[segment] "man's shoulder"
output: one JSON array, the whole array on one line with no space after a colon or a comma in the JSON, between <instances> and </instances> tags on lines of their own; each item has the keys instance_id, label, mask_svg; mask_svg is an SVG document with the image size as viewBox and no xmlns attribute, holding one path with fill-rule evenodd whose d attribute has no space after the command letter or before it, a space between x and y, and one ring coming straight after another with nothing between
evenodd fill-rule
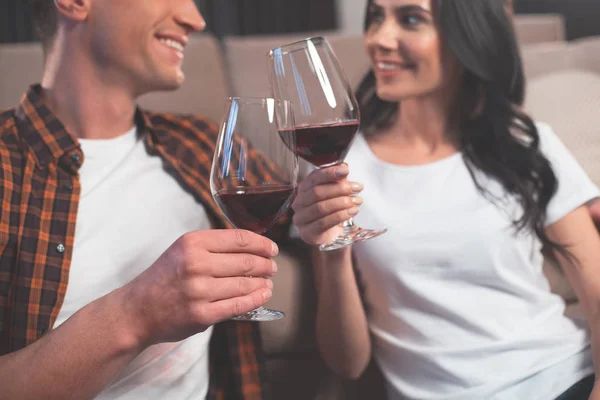
<instances>
[{"instance_id":1,"label":"man's shoulder","mask_svg":"<svg viewBox=\"0 0 600 400\"><path fill-rule=\"evenodd\" d=\"M200 115L153 112L143 111L148 118L154 128L165 130L176 135L180 135L188 139L195 139L216 141L218 133L218 129L216 124L208 118Z\"/></svg>"},{"instance_id":2,"label":"man's shoulder","mask_svg":"<svg viewBox=\"0 0 600 400\"><path fill-rule=\"evenodd\" d=\"M0 109L0 134L4 134L8 130L12 131L15 124L15 109Z\"/></svg>"},{"instance_id":3,"label":"man's shoulder","mask_svg":"<svg viewBox=\"0 0 600 400\"><path fill-rule=\"evenodd\" d=\"M15 113L15 109L8 109L4 110L0 110L0 171L5 171L11 165L10 169L19 168L21 167L21 161L25 155L25 148L19 137L17 129L17 123Z\"/></svg>"},{"instance_id":4,"label":"man's shoulder","mask_svg":"<svg viewBox=\"0 0 600 400\"><path fill-rule=\"evenodd\" d=\"M4 110L0 110L0 149L12 148L15 147L18 141L17 137L18 137L17 133L15 113L15 109L6 109Z\"/></svg>"}]
</instances>

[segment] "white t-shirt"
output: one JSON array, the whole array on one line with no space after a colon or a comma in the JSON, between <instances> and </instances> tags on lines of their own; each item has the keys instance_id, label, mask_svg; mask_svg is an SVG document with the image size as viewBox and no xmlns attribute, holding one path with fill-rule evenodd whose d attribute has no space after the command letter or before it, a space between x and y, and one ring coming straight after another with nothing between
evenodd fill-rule
<instances>
[{"instance_id":1,"label":"white t-shirt","mask_svg":"<svg viewBox=\"0 0 600 400\"><path fill-rule=\"evenodd\" d=\"M148 155L142 139L138 139L135 128L122 136L108 140L80 140L84 156L84 162L79 172L82 189L77 218L74 249L66 295L55 325L59 325L84 306L98 298L126 284L145 270L181 235L191 231L210 228L210 222L202 205L198 203L162 168L162 158ZM212 328L178 343L167 343L151 346L134 359L97 398L101 400L179 399L204 399L208 389L208 349Z\"/></svg>"},{"instance_id":2,"label":"white t-shirt","mask_svg":"<svg viewBox=\"0 0 600 400\"><path fill-rule=\"evenodd\" d=\"M504 199L498 208L478 191L460 153L436 162L419 166L399 166L384 162L376 157L363 137L358 135L346 159L351 171L349 179L364 183L364 204L356 220L358 225L370 228L387 227L389 231L381 237L355 245L353 249L365 291L368 320L374 343L374 354L386 379L390 399L430 399L459 400L508 399L547 400L555 397L579 380L593 373L588 334L583 323L564 317L564 300L549 292L549 285L542 271L541 245L535 236L527 231L516 234L511 222L519 207L495 180L481 176L481 182L498 197ZM549 206L547 224L552 224L579 206L599 195L599 191L549 127L539 123L542 151L550 161L559 181L559 187Z\"/></svg>"}]
</instances>

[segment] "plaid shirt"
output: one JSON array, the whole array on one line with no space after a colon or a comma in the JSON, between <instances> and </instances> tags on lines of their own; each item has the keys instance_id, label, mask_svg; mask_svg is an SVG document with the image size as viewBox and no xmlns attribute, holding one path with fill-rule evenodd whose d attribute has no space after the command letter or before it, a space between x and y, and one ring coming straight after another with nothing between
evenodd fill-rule
<instances>
[{"instance_id":1,"label":"plaid shirt","mask_svg":"<svg viewBox=\"0 0 600 400\"><path fill-rule=\"evenodd\" d=\"M0 148L1 172L0 198L2 202L0 225L0 355L16 351L34 342L52 328L65 297L74 242L75 227L80 193L78 171L83 161L83 154L77 142L43 103L40 86L32 86L23 98L17 109L0 112ZM218 133L216 127L206 120L196 117L142 112L138 110L136 116L138 131L144 133L144 141L150 154L161 157L168 172L205 207L214 228L225 228L230 226L212 199L209 181L212 158ZM215 326L210 350L211 366L209 399L265 399L264 373L258 328L256 324L245 322L225 322ZM268 173L264 164L256 163L254 171L257 176Z\"/></svg>"}]
</instances>

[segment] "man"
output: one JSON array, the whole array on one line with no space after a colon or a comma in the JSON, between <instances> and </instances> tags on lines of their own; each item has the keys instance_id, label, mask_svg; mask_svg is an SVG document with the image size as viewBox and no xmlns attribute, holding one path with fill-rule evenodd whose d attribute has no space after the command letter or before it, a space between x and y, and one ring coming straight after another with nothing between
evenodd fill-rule
<instances>
[{"instance_id":1,"label":"man","mask_svg":"<svg viewBox=\"0 0 600 400\"><path fill-rule=\"evenodd\" d=\"M249 232L209 229L226 227L226 223L211 199L208 180L216 136L215 126L200 118L147 113L136 110L135 99L148 91L176 89L185 80L181 68L185 46L191 34L204 29L205 23L192 0L33 0L35 18L47 58L41 85L33 85L16 109L0 113L0 198L2 202L0 225L0 377L1 399L253 399L265 398L256 324L228 322L213 325L264 304L270 297L276 265L271 258L279 252L274 242Z\"/></svg>"}]
</instances>

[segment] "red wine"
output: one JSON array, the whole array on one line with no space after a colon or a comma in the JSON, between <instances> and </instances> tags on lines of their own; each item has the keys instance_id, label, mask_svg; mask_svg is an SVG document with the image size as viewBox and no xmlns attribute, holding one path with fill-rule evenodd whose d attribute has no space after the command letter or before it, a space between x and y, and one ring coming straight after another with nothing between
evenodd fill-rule
<instances>
[{"instance_id":1,"label":"red wine","mask_svg":"<svg viewBox=\"0 0 600 400\"><path fill-rule=\"evenodd\" d=\"M295 129L296 139L296 152L298 156L318 167L328 166L341 163L344 159L349 149L349 146L355 135L359 126L358 121L349 121L345 123L299 127ZM279 132L284 142L291 143L290 135L294 132L283 130Z\"/></svg>"},{"instance_id":2,"label":"red wine","mask_svg":"<svg viewBox=\"0 0 600 400\"><path fill-rule=\"evenodd\" d=\"M248 230L261 234L266 232L289 207L293 199L295 192L294 186L289 185L268 185L270 186L248 187L237 187L219 190L214 195L215 201L228 219L236 228Z\"/></svg>"}]
</instances>

